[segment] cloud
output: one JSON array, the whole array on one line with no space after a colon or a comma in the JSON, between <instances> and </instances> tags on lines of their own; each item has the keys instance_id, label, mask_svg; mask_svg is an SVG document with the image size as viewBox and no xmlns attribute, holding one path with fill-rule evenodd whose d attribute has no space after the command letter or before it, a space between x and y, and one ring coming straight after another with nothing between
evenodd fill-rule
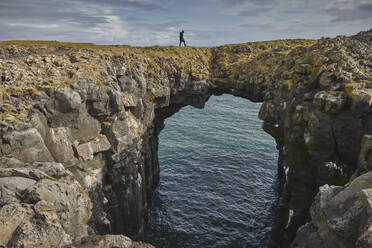
<instances>
[{"instance_id":1,"label":"cloud","mask_svg":"<svg viewBox=\"0 0 372 248\"><path fill-rule=\"evenodd\" d=\"M278 4L277 0L217 0L222 2L226 7L223 11L224 14L235 16L249 17L253 17L261 15L263 13L268 12L278 5Z\"/></svg>"},{"instance_id":2,"label":"cloud","mask_svg":"<svg viewBox=\"0 0 372 248\"><path fill-rule=\"evenodd\" d=\"M256 29L269 30L273 28L273 26L272 25L267 23L263 24L255 24L245 23L247 24L242 24L238 25L238 28L249 29Z\"/></svg>"},{"instance_id":3,"label":"cloud","mask_svg":"<svg viewBox=\"0 0 372 248\"><path fill-rule=\"evenodd\" d=\"M109 16L105 16L106 21L101 23L97 23L92 29L93 33L98 36L98 39L103 40L106 42L115 43L119 43L127 37L129 32L128 33L127 28L125 24L120 18L120 17L113 15L107 15Z\"/></svg>"},{"instance_id":4,"label":"cloud","mask_svg":"<svg viewBox=\"0 0 372 248\"><path fill-rule=\"evenodd\" d=\"M128 23L127 29L129 33L128 37L126 37L125 42L131 44L141 45L141 46L150 44L155 45L178 45L179 26L185 22L181 21L177 21L173 20L173 21L157 23L152 23L143 21ZM188 30L186 30L186 37L190 37L191 32Z\"/></svg>"},{"instance_id":5,"label":"cloud","mask_svg":"<svg viewBox=\"0 0 372 248\"><path fill-rule=\"evenodd\" d=\"M368 3L364 4L361 4L359 7L360 10L368 11L368 12L372 13L372 3Z\"/></svg>"},{"instance_id":6,"label":"cloud","mask_svg":"<svg viewBox=\"0 0 372 248\"><path fill-rule=\"evenodd\" d=\"M252 4L260 6L275 5L277 4L277 0L223 0L221 1L227 5L239 5L239 6L247 4Z\"/></svg>"},{"instance_id":7,"label":"cloud","mask_svg":"<svg viewBox=\"0 0 372 248\"><path fill-rule=\"evenodd\" d=\"M317 38L323 36L333 36L337 34L352 34L364 29L370 28L372 24L372 5L371 0L216 0L191 0L185 1L171 0L5 0L0 0L0 40L19 39L36 39L85 42L93 42L99 44L164 45L178 45L178 33L181 28L186 30L185 36L187 44L207 46L230 43L235 43L259 40L305 37L310 38Z\"/></svg>"},{"instance_id":8,"label":"cloud","mask_svg":"<svg viewBox=\"0 0 372 248\"><path fill-rule=\"evenodd\" d=\"M0 27L1 39L56 39L64 41L86 41L99 43L120 42L128 35L127 26L120 16L114 13L116 9L111 8L106 5L98 6L94 3L82 0L76 1L63 1L51 0L47 1L37 0L30 1L24 0L14 0L12 1L2 1L0 4ZM121 1L121 5L125 2L131 2L127 7L146 9L153 5L142 3L140 5L138 1Z\"/></svg>"},{"instance_id":9,"label":"cloud","mask_svg":"<svg viewBox=\"0 0 372 248\"><path fill-rule=\"evenodd\" d=\"M96 4L102 6L102 5L107 6L118 8L127 9L139 10L146 11L151 11L157 9L162 9L162 7L151 2L142 0L104 0L106 1L98 0L76 0L79 2L83 4Z\"/></svg>"},{"instance_id":10,"label":"cloud","mask_svg":"<svg viewBox=\"0 0 372 248\"><path fill-rule=\"evenodd\" d=\"M270 11L270 8L254 8L256 9L252 9L240 10L242 11L238 12L238 16L255 16L259 15L263 13L266 13Z\"/></svg>"},{"instance_id":11,"label":"cloud","mask_svg":"<svg viewBox=\"0 0 372 248\"><path fill-rule=\"evenodd\" d=\"M332 17L331 22L346 22L351 21L368 19L372 19L372 5L369 1L363 0L352 0L354 1L346 0L340 0L330 4L325 8L325 12Z\"/></svg>"}]
</instances>

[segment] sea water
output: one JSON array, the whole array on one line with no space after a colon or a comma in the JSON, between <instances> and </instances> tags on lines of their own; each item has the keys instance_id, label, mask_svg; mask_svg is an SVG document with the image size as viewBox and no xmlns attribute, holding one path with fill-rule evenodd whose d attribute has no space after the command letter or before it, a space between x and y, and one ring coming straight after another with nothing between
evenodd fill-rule
<instances>
[{"instance_id":1,"label":"sea water","mask_svg":"<svg viewBox=\"0 0 372 248\"><path fill-rule=\"evenodd\" d=\"M147 234L146 241L160 248L208 248L229 247L233 248L250 247L265 247L270 233L274 217L274 211L278 196L277 189L278 185L277 172L277 151L274 139L262 130L262 121L258 119L258 112L261 104L251 102L245 99L228 95L213 96L207 103L204 109L197 109L189 106L185 107L165 121L165 127L159 138L160 185L154 196L146 229Z\"/></svg>"}]
</instances>

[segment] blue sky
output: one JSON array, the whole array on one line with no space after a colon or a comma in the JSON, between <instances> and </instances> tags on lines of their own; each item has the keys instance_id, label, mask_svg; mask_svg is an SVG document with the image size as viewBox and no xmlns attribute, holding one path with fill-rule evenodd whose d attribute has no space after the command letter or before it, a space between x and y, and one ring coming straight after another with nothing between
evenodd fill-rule
<instances>
[{"instance_id":1,"label":"blue sky","mask_svg":"<svg viewBox=\"0 0 372 248\"><path fill-rule=\"evenodd\" d=\"M92 42L98 44L125 44L142 46L157 45L178 45L178 34L181 29L185 29L185 37L187 44L195 46L212 46L231 43L289 38L310 38L331 37L342 34L348 35L372 28L372 0L188 0L182 1L176 0L49 0L0 0L0 40L26 39L41 40L52 40L78 42Z\"/></svg>"}]
</instances>

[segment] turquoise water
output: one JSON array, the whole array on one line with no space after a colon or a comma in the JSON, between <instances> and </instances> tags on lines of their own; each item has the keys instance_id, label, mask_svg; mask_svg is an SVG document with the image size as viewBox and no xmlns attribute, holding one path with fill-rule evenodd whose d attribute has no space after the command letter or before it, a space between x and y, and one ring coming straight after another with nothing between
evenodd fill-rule
<instances>
[{"instance_id":1,"label":"turquoise water","mask_svg":"<svg viewBox=\"0 0 372 248\"><path fill-rule=\"evenodd\" d=\"M277 161L277 152L274 139L262 130L262 123L257 116L261 104L251 102L247 100L229 95L224 95L217 97L212 97L202 110L189 107L185 107L179 112L166 120L165 129L160 133L159 144L159 159L161 171L160 185L154 196L147 227L147 241L160 248L188 248L229 247L233 248L250 247L264 247L270 231L274 216L274 207L276 203L278 182L276 165Z\"/></svg>"}]
</instances>

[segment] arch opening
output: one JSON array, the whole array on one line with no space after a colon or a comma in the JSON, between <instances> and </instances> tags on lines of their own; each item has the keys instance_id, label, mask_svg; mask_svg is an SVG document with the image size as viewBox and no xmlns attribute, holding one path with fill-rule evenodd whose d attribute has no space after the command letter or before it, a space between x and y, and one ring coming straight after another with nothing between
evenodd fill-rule
<instances>
[{"instance_id":1,"label":"arch opening","mask_svg":"<svg viewBox=\"0 0 372 248\"><path fill-rule=\"evenodd\" d=\"M188 106L166 120L165 127L159 136L159 144L160 184L154 196L149 214L149 219L146 230L146 240L160 247L263 247L269 238L274 219L278 196L279 184L277 169L278 154L274 139L262 129L262 121L258 119L258 112L261 104L250 102L245 99L225 94L219 97L215 96L210 99L202 111Z\"/></svg>"}]
</instances>

